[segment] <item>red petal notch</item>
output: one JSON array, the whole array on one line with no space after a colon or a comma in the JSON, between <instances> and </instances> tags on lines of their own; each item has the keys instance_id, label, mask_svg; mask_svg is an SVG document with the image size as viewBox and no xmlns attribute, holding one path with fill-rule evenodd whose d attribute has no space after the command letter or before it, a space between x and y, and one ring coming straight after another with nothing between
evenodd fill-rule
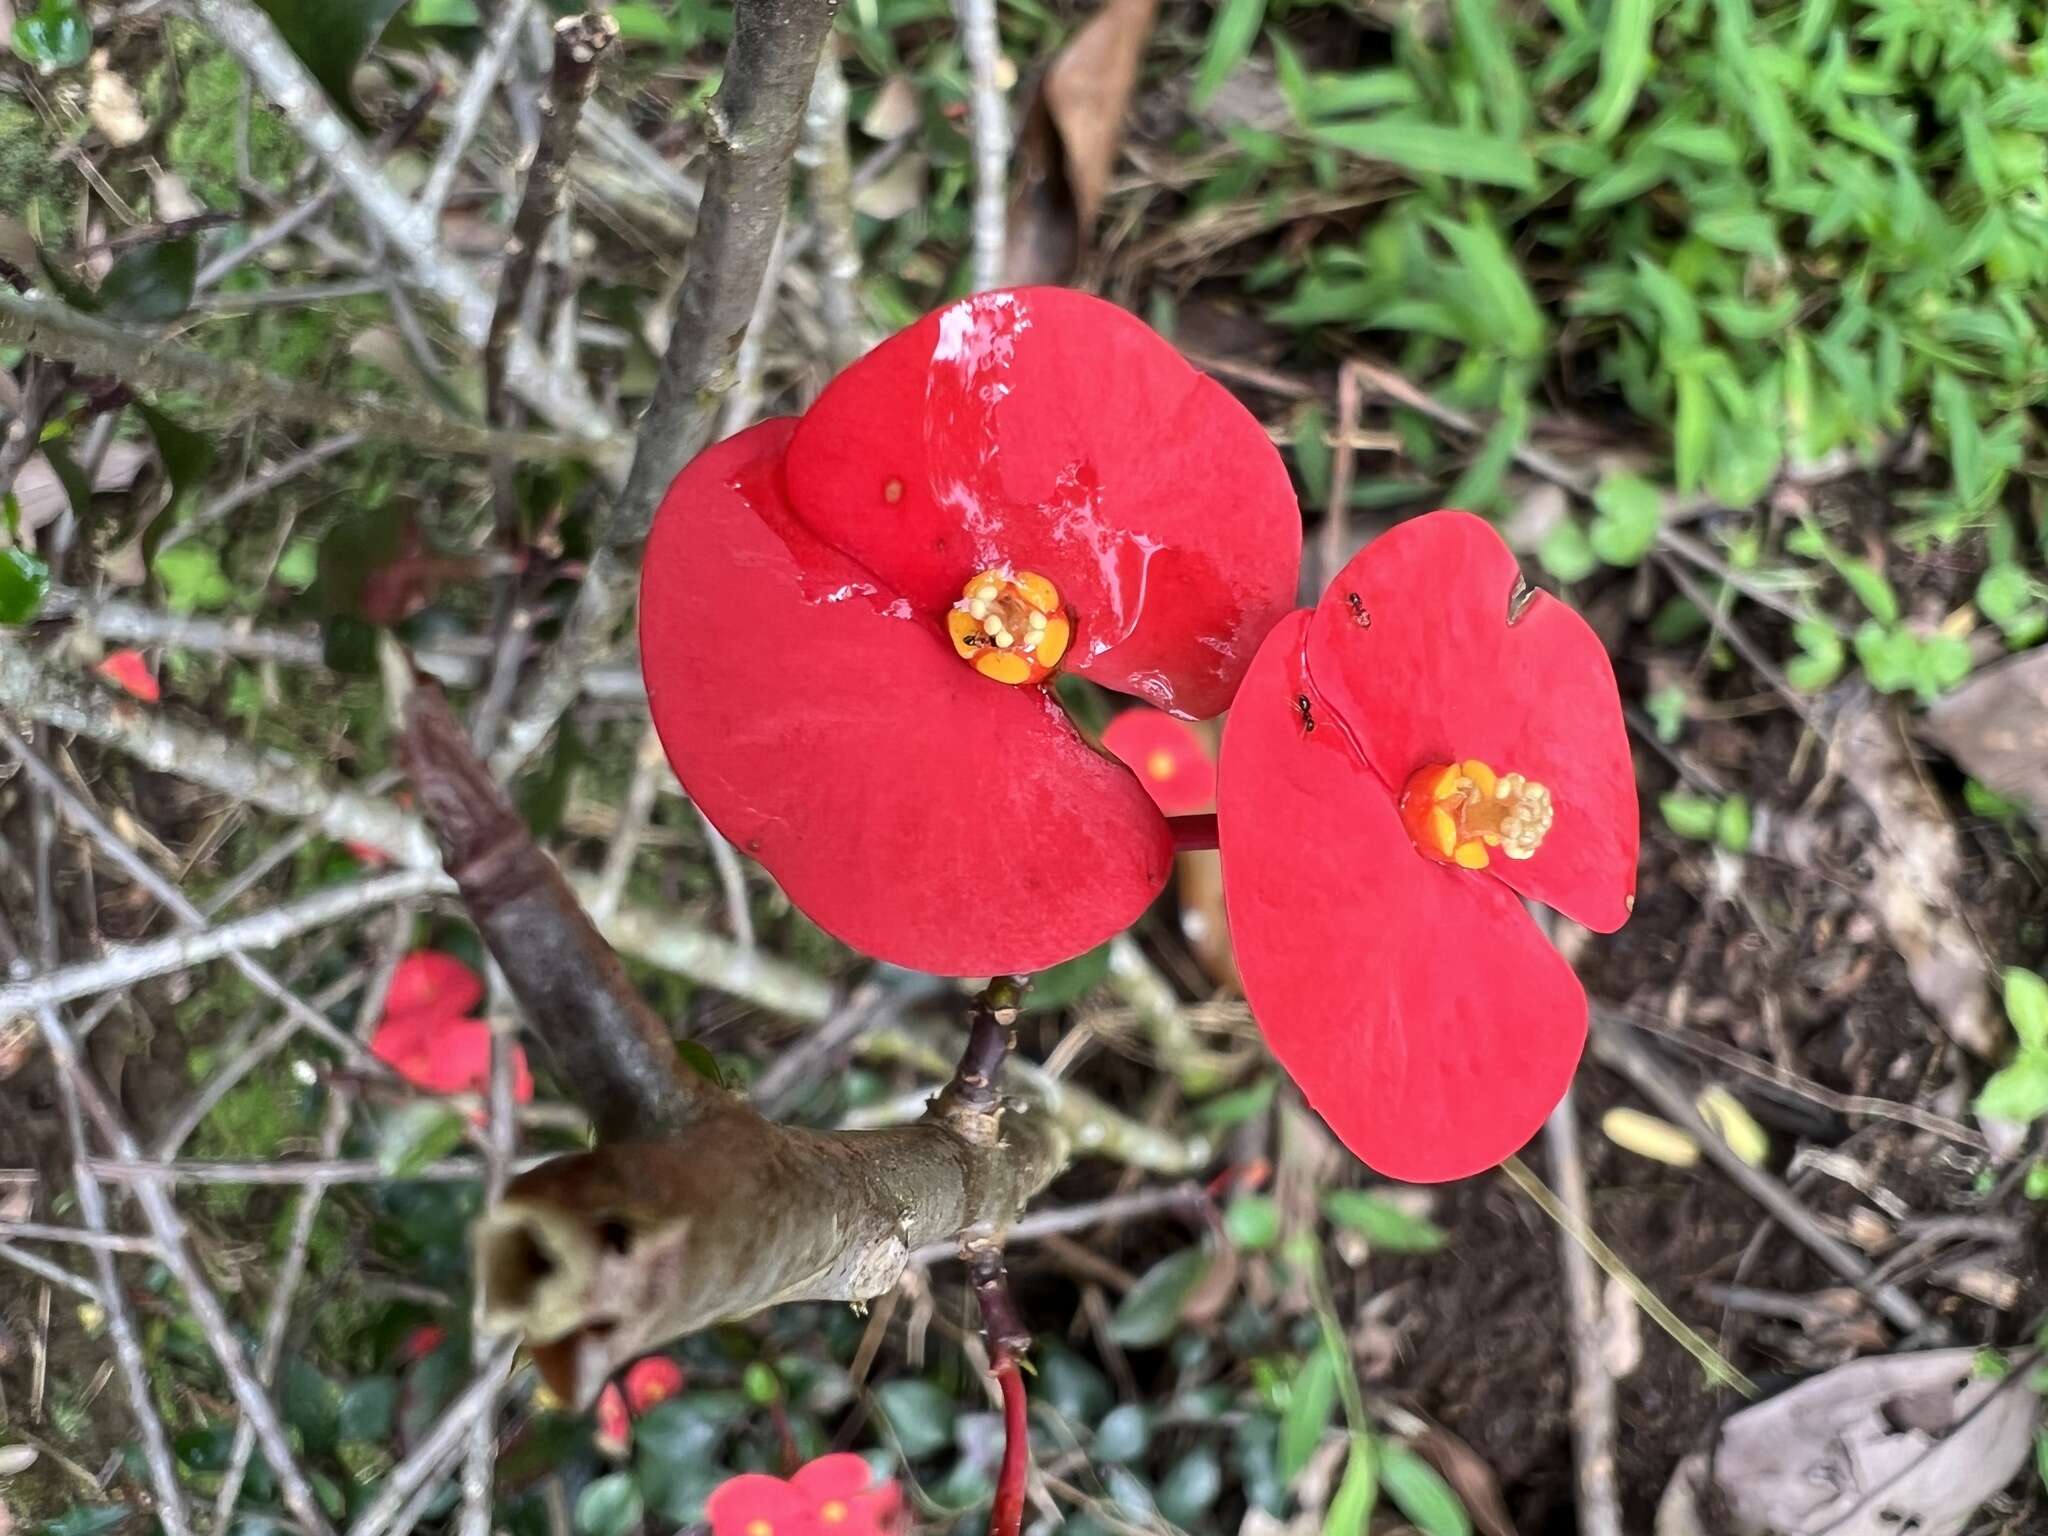
<instances>
[{"instance_id":1,"label":"red petal notch","mask_svg":"<svg viewBox=\"0 0 2048 1536\"><path fill-rule=\"evenodd\" d=\"M1219 796L1226 906L1246 994L1270 1048L1339 1138L1367 1164L1388 1177L1423 1182L1461 1178L1496 1164L1527 1142L1565 1090L1584 1044L1587 1004L1576 977L1503 884L1421 859L1395 813L1390 790L1356 754L1330 702L1315 691L1303 667L1311 617L1304 611L1282 621L1260 650L1225 727Z\"/></svg>"},{"instance_id":2,"label":"red petal notch","mask_svg":"<svg viewBox=\"0 0 2048 1536\"><path fill-rule=\"evenodd\" d=\"M1613 671L1604 646L1577 612L1547 594L1523 588L1514 556L1489 523L1464 512L1440 511L1405 522L1376 538L1333 579L1316 609L1307 640L1307 669L1384 781L1397 793L1423 765L1474 759L1548 787L1555 820L1528 860L1493 859L1488 870L1516 890L1598 931L1611 932L1627 920L1634 892L1640 827L1633 764Z\"/></svg>"},{"instance_id":3,"label":"red petal notch","mask_svg":"<svg viewBox=\"0 0 2048 1536\"><path fill-rule=\"evenodd\" d=\"M926 614L939 612L974 572L1002 565L1050 577L1078 620L1068 668L1194 719L1222 711L1263 635L1294 600L1300 553L1300 512L1284 464L1254 417L1144 324L1114 305L1065 289L1027 288L981 294L937 312L885 342L836 378L799 424L788 457L789 499L804 523Z\"/></svg>"},{"instance_id":4,"label":"red petal notch","mask_svg":"<svg viewBox=\"0 0 2048 1536\"><path fill-rule=\"evenodd\" d=\"M808 530L789 508L782 467L795 425L785 419L755 427L698 456L668 491L646 552L640 638L653 718L677 775L720 832L770 870L796 905L846 944L897 965L953 976L1037 970L1082 952L1127 927L1162 889L1172 863L1167 826L1130 773L1091 749L1043 689L995 685L961 662L934 615L915 609L884 582Z\"/></svg>"}]
</instances>

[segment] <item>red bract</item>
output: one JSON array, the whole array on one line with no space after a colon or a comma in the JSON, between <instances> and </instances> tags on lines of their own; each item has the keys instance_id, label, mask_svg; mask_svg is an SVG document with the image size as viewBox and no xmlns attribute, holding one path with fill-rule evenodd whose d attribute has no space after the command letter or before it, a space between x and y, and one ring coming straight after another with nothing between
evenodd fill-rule
<instances>
[{"instance_id":1,"label":"red bract","mask_svg":"<svg viewBox=\"0 0 2048 1536\"><path fill-rule=\"evenodd\" d=\"M801 909L852 947L907 967L962 976L1037 969L1082 952L1130 924L1162 889L1172 861L1165 823L1131 774L1084 742L1044 682L1058 668L1197 718L1226 706L1259 642L1292 598L1299 555L1299 513L1282 463L1255 419L1142 324L1104 302L1058 289L984 293L925 318L846 370L801 420L768 422L700 454L668 490L647 549L641 616L642 656L654 719L678 776L715 826L769 869Z\"/></svg>"},{"instance_id":2,"label":"red bract","mask_svg":"<svg viewBox=\"0 0 2048 1536\"><path fill-rule=\"evenodd\" d=\"M97 669L99 675L140 701L153 704L160 701L160 687L143 654L138 650L126 649L109 653Z\"/></svg>"},{"instance_id":3,"label":"red bract","mask_svg":"<svg viewBox=\"0 0 2048 1536\"><path fill-rule=\"evenodd\" d=\"M1173 816L1205 812L1214 808L1216 765L1206 742L1190 723L1141 705L1118 714L1103 733L1102 745L1134 772L1162 813Z\"/></svg>"},{"instance_id":4,"label":"red bract","mask_svg":"<svg viewBox=\"0 0 2048 1536\"><path fill-rule=\"evenodd\" d=\"M394 972L383 1017L372 1035L370 1051L414 1085L439 1094L489 1091L493 1031L487 1023L464 1016L483 999L483 981L461 961L438 951L418 951L404 958ZM513 1089L516 1102L525 1103L533 1099L534 1085L522 1046L512 1045Z\"/></svg>"},{"instance_id":5,"label":"red bract","mask_svg":"<svg viewBox=\"0 0 2048 1536\"><path fill-rule=\"evenodd\" d=\"M631 1418L624 1395L617 1384L611 1383L603 1388L594 1406L593 1413L595 1424L592 1441L599 1453L614 1460L623 1459L631 1449Z\"/></svg>"},{"instance_id":6,"label":"red bract","mask_svg":"<svg viewBox=\"0 0 2048 1536\"><path fill-rule=\"evenodd\" d=\"M680 1365L665 1356L649 1356L635 1362L625 1372L623 1391L617 1383L605 1385L594 1407L595 1428L594 1443L602 1454L620 1460L630 1451L632 1421L681 1391L684 1379Z\"/></svg>"},{"instance_id":7,"label":"red bract","mask_svg":"<svg viewBox=\"0 0 2048 1536\"><path fill-rule=\"evenodd\" d=\"M1619 928L1632 908L1639 823L1631 758L1612 669L1600 640L1568 606L1522 587L1514 557L1487 523L1463 513L1439 512L1404 524L1375 540L1333 580L1317 607L1282 620L1259 651L1225 727L1219 807L1227 909L1247 998L1273 1051L1346 1145L1382 1174L1425 1182L1460 1177L1495 1164L1526 1142L1564 1093L1584 1042L1587 1004L1577 979L1521 905L1530 896L1601 932Z\"/></svg>"},{"instance_id":8,"label":"red bract","mask_svg":"<svg viewBox=\"0 0 2048 1536\"><path fill-rule=\"evenodd\" d=\"M902 1491L892 1478L876 1482L868 1464L858 1455L839 1453L815 1459L786 1481L763 1474L743 1474L727 1480L712 1493L705 1508L713 1536L892 1536L904 1527Z\"/></svg>"}]
</instances>

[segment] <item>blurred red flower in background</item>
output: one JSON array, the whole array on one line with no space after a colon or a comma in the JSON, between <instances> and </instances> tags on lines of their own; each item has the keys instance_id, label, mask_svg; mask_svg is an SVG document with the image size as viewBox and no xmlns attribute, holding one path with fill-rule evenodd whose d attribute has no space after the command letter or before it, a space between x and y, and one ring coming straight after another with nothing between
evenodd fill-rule
<instances>
[{"instance_id":1,"label":"blurred red flower in background","mask_svg":"<svg viewBox=\"0 0 2048 1536\"><path fill-rule=\"evenodd\" d=\"M606 1384L594 1408L596 1423L594 1442L602 1454L622 1459L631 1447L631 1422L661 1402L680 1394L685 1380L681 1365L666 1356L655 1355L642 1358L628 1368L622 1382Z\"/></svg>"},{"instance_id":2,"label":"blurred red flower in background","mask_svg":"<svg viewBox=\"0 0 2048 1536\"><path fill-rule=\"evenodd\" d=\"M714 1536L896 1536L907 1524L900 1486L892 1479L877 1480L864 1458L850 1453L836 1453L813 1460L786 1481L763 1474L741 1474L720 1485L707 1501L706 1512Z\"/></svg>"},{"instance_id":3,"label":"blurred red flower in background","mask_svg":"<svg viewBox=\"0 0 2048 1536\"><path fill-rule=\"evenodd\" d=\"M467 1016L484 998L484 984L472 969L450 954L428 950L406 955L393 973L383 1013L370 1041L370 1052L416 1086L438 1094L488 1093L493 1033L488 1023ZM534 1086L523 1047L512 1045L515 1101L525 1104L533 1098Z\"/></svg>"},{"instance_id":4,"label":"blurred red flower in background","mask_svg":"<svg viewBox=\"0 0 2048 1536\"><path fill-rule=\"evenodd\" d=\"M1142 705L1118 713L1103 733L1102 745L1134 772L1161 812L1169 816L1196 814L1214 810L1217 763L1198 730L1186 721Z\"/></svg>"},{"instance_id":5,"label":"blurred red flower in background","mask_svg":"<svg viewBox=\"0 0 2048 1536\"><path fill-rule=\"evenodd\" d=\"M142 702L156 704L161 698L160 686L141 650L125 649L109 653L96 670L98 675Z\"/></svg>"},{"instance_id":6,"label":"blurred red flower in background","mask_svg":"<svg viewBox=\"0 0 2048 1536\"><path fill-rule=\"evenodd\" d=\"M640 640L653 717L677 776L721 833L766 866L800 909L850 946L899 965L955 976L1038 969L1080 953L1127 927L1162 889L1172 861L1169 831L1136 777L1086 744L1047 685L1062 670L1195 718L1226 707L1261 639L1294 598L1300 547L1299 511L1284 465L1255 418L1142 323L1108 303L1054 288L984 293L928 316L844 371L801 419L770 421L706 450L679 474L657 515L644 566Z\"/></svg>"},{"instance_id":7,"label":"blurred red flower in background","mask_svg":"<svg viewBox=\"0 0 2048 1536\"><path fill-rule=\"evenodd\" d=\"M1575 611L1524 586L1513 555L1488 523L1461 512L1438 512L1403 524L1374 540L1332 580L1317 607L1282 619L1259 652L1225 726L1218 802L1228 916L1247 999L1273 1052L1346 1146L1383 1175L1426 1182L1461 1177L1497 1163L1528 1140L1564 1093L1583 1047L1588 1008L1577 978L1521 904L1526 896L1601 932L1621 927L1632 908L1639 828L1632 758L1607 650Z\"/></svg>"}]
</instances>

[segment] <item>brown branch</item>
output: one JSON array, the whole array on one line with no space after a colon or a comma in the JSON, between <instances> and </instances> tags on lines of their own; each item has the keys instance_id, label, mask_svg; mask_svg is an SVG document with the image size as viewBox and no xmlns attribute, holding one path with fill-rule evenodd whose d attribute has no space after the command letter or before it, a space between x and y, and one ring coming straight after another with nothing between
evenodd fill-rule
<instances>
[{"instance_id":1,"label":"brown branch","mask_svg":"<svg viewBox=\"0 0 2048 1536\"><path fill-rule=\"evenodd\" d=\"M503 417L505 388L504 364L545 233L560 211L582 110L594 87L601 58L618 36L618 25L607 13L593 12L559 19L553 26L553 62L549 82L538 104L542 126L505 248L504 265L483 351L487 418L495 423Z\"/></svg>"},{"instance_id":2,"label":"brown branch","mask_svg":"<svg viewBox=\"0 0 2048 1536\"><path fill-rule=\"evenodd\" d=\"M601 1134L609 1139L643 1139L671 1135L730 1108L732 1102L721 1090L679 1067L668 1030L633 989L616 955L598 933L554 863L542 852L505 794L478 759L439 690L424 683L411 694L400 758L479 931Z\"/></svg>"},{"instance_id":3,"label":"brown branch","mask_svg":"<svg viewBox=\"0 0 2048 1536\"><path fill-rule=\"evenodd\" d=\"M660 377L637 431L635 453L624 490L608 512L600 543L550 658L528 688L526 704L508 724L492 766L504 777L533 754L580 689L581 676L605 650L632 608L640 550L661 497L685 464L710 441L785 209L794 149L837 0L738 0L721 83L707 110L710 166Z\"/></svg>"}]
</instances>

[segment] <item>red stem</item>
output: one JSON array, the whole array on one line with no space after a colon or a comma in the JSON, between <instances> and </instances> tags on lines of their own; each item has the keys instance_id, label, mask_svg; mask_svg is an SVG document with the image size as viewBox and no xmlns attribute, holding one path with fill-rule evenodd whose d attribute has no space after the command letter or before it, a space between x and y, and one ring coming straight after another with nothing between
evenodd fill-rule
<instances>
[{"instance_id":1,"label":"red stem","mask_svg":"<svg viewBox=\"0 0 2048 1536\"><path fill-rule=\"evenodd\" d=\"M1006 1441L990 1518L989 1536L1019 1536L1025 1503L1030 1456L1026 1389L1017 1360L1006 1351L1002 1351L993 1366L1003 1398Z\"/></svg>"},{"instance_id":2,"label":"red stem","mask_svg":"<svg viewBox=\"0 0 2048 1536\"><path fill-rule=\"evenodd\" d=\"M1167 817L1167 822L1173 838L1174 849L1177 854L1194 851L1213 850L1218 848L1218 819L1215 813Z\"/></svg>"}]
</instances>

